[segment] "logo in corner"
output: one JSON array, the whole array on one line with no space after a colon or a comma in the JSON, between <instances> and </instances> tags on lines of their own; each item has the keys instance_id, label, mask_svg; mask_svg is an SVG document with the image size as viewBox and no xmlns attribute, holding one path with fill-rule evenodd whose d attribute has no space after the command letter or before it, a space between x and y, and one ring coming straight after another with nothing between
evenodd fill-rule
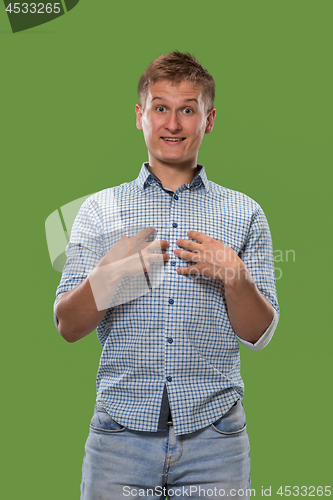
<instances>
[{"instance_id":1,"label":"logo in corner","mask_svg":"<svg viewBox=\"0 0 333 500\"><path fill-rule=\"evenodd\" d=\"M11 2L7 0L4 0L5 7L13 33L19 32L25 30L44 24L57 18L63 15L74 8L79 2L79 0L70 0L48 1L46 0L42 2L35 1L35 2L27 1L29 2Z\"/></svg>"}]
</instances>

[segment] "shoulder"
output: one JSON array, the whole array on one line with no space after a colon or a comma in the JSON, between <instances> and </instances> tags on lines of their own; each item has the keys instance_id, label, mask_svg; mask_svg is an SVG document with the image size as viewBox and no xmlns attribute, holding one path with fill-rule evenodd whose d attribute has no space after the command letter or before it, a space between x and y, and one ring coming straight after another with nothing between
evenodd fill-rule
<instances>
[{"instance_id":1,"label":"shoulder","mask_svg":"<svg viewBox=\"0 0 333 500\"><path fill-rule=\"evenodd\" d=\"M122 200L125 196L129 196L131 192L132 194L138 191L135 181L131 181L120 185L107 188L88 196L82 205L81 208L88 210L99 210L105 207L112 208L112 204L118 204L119 200Z\"/></svg>"},{"instance_id":2,"label":"shoulder","mask_svg":"<svg viewBox=\"0 0 333 500\"><path fill-rule=\"evenodd\" d=\"M216 203L228 208L234 211L239 212L244 212L254 214L262 212L262 208L257 202L247 195L241 192L231 189L222 186L212 181L208 181L209 183L209 194L212 198L216 200Z\"/></svg>"}]
</instances>

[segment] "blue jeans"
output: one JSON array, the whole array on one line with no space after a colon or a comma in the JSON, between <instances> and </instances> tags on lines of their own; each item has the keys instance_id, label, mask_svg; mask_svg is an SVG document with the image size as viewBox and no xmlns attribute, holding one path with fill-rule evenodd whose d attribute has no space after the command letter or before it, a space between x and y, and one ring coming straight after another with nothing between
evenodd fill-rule
<instances>
[{"instance_id":1,"label":"blue jeans","mask_svg":"<svg viewBox=\"0 0 333 500\"><path fill-rule=\"evenodd\" d=\"M179 436L175 436L172 424L165 432L147 432L133 431L123 427L110 418L102 407L96 405L94 415L91 421L89 436L86 442L82 473L81 500L123 500L137 497L151 500L178 499L192 499L233 497L234 498L250 498L250 449L248 436L246 430L246 420L242 404L239 399L236 404L221 418L213 424L199 431Z\"/></svg>"}]
</instances>

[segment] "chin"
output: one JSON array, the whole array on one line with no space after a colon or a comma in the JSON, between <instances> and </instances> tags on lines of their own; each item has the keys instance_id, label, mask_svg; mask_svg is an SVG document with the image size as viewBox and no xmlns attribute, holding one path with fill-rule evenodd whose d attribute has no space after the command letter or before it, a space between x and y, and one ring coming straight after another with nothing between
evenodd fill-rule
<instances>
[{"instance_id":1,"label":"chin","mask_svg":"<svg viewBox=\"0 0 333 500\"><path fill-rule=\"evenodd\" d=\"M163 155L163 154L160 155L160 159L163 161L168 161L173 162L171 161L180 162L188 161L189 159L189 157L187 155L181 154L175 152L174 154L167 154Z\"/></svg>"},{"instance_id":2,"label":"chin","mask_svg":"<svg viewBox=\"0 0 333 500\"><path fill-rule=\"evenodd\" d=\"M183 158L176 158L172 157L174 158L165 158L162 160L164 163L168 163L178 165L184 164L188 163L188 160Z\"/></svg>"}]
</instances>

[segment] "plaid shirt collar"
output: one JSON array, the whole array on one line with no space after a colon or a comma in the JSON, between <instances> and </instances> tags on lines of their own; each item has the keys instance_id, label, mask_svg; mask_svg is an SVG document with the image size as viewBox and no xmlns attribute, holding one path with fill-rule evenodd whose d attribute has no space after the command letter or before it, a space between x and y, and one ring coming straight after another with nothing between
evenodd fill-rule
<instances>
[{"instance_id":1,"label":"plaid shirt collar","mask_svg":"<svg viewBox=\"0 0 333 500\"><path fill-rule=\"evenodd\" d=\"M149 163L147 162L142 165L139 175L136 180L137 186L143 191L147 186L157 184L164 189L161 182L156 175L151 172L148 168ZM197 188L203 185L207 193L210 189L210 185L203 165L198 164L199 171L191 182L190 184L184 184L178 189L182 190L187 188L189 189L193 188Z\"/></svg>"}]
</instances>

